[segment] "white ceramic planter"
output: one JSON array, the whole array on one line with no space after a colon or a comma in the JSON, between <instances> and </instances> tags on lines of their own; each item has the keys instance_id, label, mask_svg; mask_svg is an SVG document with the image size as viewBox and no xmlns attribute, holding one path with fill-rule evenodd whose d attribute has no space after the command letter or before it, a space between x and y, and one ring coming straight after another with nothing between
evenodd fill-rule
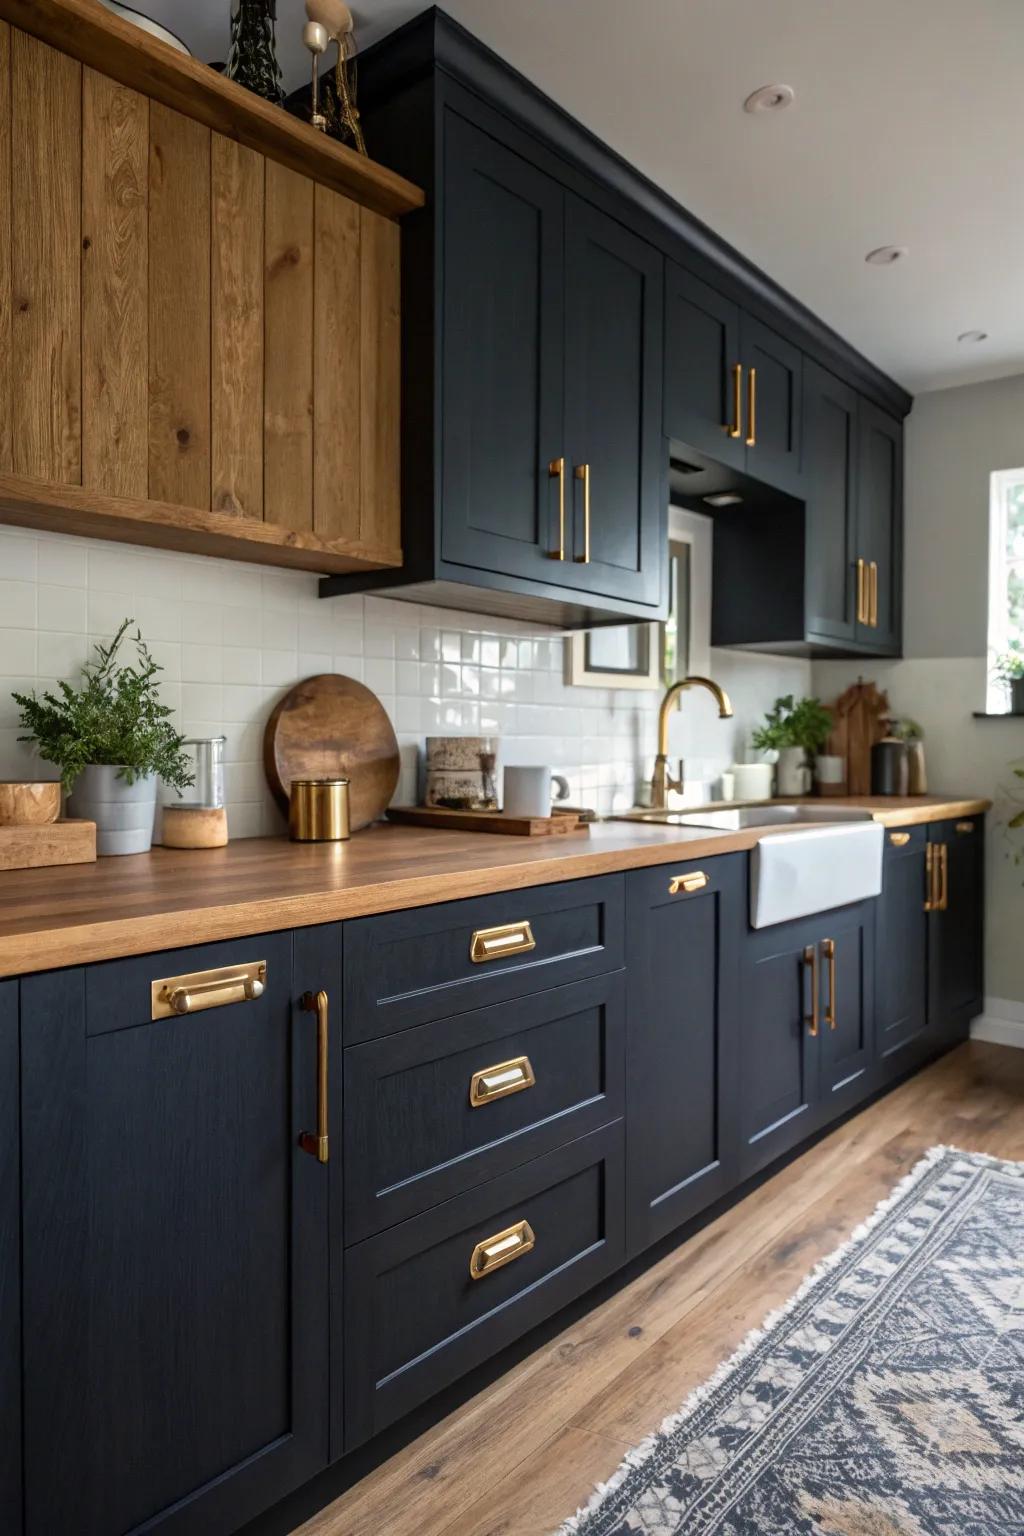
<instances>
[{"instance_id":1,"label":"white ceramic planter","mask_svg":"<svg viewBox=\"0 0 1024 1536\"><path fill-rule=\"evenodd\" d=\"M800 796L810 793L812 778L805 750L801 747L787 747L779 750L776 774L776 792L779 797Z\"/></svg>"},{"instance_id":2,"label":"white ceramic planter","mask_svg":"<svg viewBox=\"0 0 1024 1536\"><path fill-rule=\"evenodd\" d=\"M94 821L97 827L97 855L130 854L149 851L152 843L156 804L157 776L153 774L129 784L120 776L117 766L95 765L85 768L75 783L69 802L69 813L72 817Z\"/></svg>"}]
</instances>

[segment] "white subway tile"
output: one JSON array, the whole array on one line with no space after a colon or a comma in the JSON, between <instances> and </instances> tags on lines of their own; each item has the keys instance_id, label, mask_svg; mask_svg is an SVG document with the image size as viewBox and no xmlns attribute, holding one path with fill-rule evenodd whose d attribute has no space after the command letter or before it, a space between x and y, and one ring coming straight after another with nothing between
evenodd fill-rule
<instances>
[{"instance_id":1,"label":"white subway tile","mask_svg":"<svg viewBox=\"0 0 1024 1536\"><path fill-rule=\"evenodd\" d=\"M269 710L266 706L267 691L264 687L251 684L225 683L222 692L220 718L225 725L230 722L246 724L261 720Z\"/></svg>"},{"instance_id":2,"label":"white subway tile","mask_svg":"<svg viewBox=\"0 0 1024 1536\"><path fill-rule=\"evenodd\" d=\"M181 708L185 720L222 720L224 716L224 690L219 683L183 682L181 690Z\"/></svg>"},{"instance_id":3,"label":"white subway tile","mask_svg":"<svg viewBox=\"0 0 1024 1536\"><path fill-rule=\"evenodd\" d=\"M264 685L272 684L277 685L289 684L297 680L297 653L293 650L265 650L261 654L261 680Z\"/></svg>"},{"instance_id":4,"label":"white subway tile","mask_svg":"<svg viewBox=\"0 0 1024 1536\"><path fill-rule=\"evenodd\" d=\"M260 653L258 649L248 646L225 645L223 649L223 682L235 684L257 684L261 681L260 672Z\"/></svg>"},{"instance_id":5,"label":"white subway tile","mask_svg":"<svg viewBox=\"0 0 1024 1536\"><path fill-rule=\"evenodd\" d=\"M64 586L85 588L87 584L88 560L88 547L82 543L56 535L41 535L38 541L37 554L37 574L39 582Z\"/></svg>"},{"instance_id":6,"label":"white subway tile","mask_svg":"<svg viewBox=\"0 0 1024 1536\"><path fill-rule=\"evenodd\" d=\"M0 630L0 676L7 678L36 675L37 666L37 641L36 632L32 629Z\"/></svg>"},{"instance_id":7,"label":"white subway tile","mask_svg":"<svg viewBox=\"0 0 1024 1536\"><path fill-rule=\"evenodd\" d=\"M280 652L287 650L297 652L298 644L298 610L275 609L262 612L262 645L264 649Z\"/></svg>"},{"instance_id":8,"label":"white subway tile","mask_svg":"<svg viewBox=\"0 0 1024 1536\"><path fill-rule=\"evenodd\" d=\"M182 631L181 603L162 596L157 597L136 590L133 613L146 641L179 641L183 639L197 642L199 637Z\"/></svg>"},{"instance_id":9,"label":"white subway tile","mask_svg":"<svg viewBox=\"0 0 1024 1536\"><path fill-rule=\"evenodd\" d=\"M95 591L91 590L88 592L87 609L87 620L88 632L93 638L108 639L115 634L125 618L134 617L134 603L131 594L120 592Z\"/></svg>"},{"instance_id":10,"label":"white subway tile","mask_svg":"<svg viewBox=\"0 0 1024 1536\"><path fill-rule=\"evenodd\" d=\"M201 682L219 682L223 679L225 651L219 647L199 644L183 643L180 648L181 656L181 678L184 683Z\"/></svg>"},{"instance_id":11,"label":"white subway tile","mask_svg":"<svg viewBox=\"0 0 1024 1536\"><path fill-rule=\"evenodd\" d=\"M383 695L394 695L396 685L394 661L371 657L367 657L364 666L363 683L379 697Z\"/></svg>"},{"instance_id":12,"label":"white subway tile","mask_svg":"<svg viewBox=\"0 0 1024 1536\"><path fill-rule=\"evenodd\" d=\"M34 535L27 535L4 526L0 531L0 577L10 580L36 581L37 577L37 541Z\"/></svg>"},{"instance_id":13,"label":"white subway tile","mask_svg":"<svg viewBox=\"0 0 1024 1536\"><path fill-rule=\"evenodd\" d=\"M84 634L64 634L40 631L37 640L37 674L43 678L73 681L78 679L84 662L89 659L91 649L90 642Z\"/></svg>"},{"instance_id":14,"label":"white subway tile","mask_svg":"<svg viewBox=\"0 0 1024 1536\"><path fill-rule=\"evenodd\" d=\"M35 582L0 579L0 628L35 628L37 613L37 588Z\"/></svg>"}]
</instances>

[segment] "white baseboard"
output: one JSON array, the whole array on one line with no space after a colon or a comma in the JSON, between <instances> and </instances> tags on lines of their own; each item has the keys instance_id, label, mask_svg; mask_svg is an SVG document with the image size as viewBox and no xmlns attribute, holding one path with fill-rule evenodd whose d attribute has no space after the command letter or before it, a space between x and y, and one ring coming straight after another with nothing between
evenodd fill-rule
<instances>
[{"instance_id":1,"label":"white baseboard","mask_svg":"<svg viewBox=\"0 0 1024 1536\"><path fill-rule=\"evenodd\" d=\"M986 997L984 1014L974 1020L971 1029L971 1037L983 1041L1024 1049L1024 1004L1014 1000Z\"/></svg>"}]
</instances>

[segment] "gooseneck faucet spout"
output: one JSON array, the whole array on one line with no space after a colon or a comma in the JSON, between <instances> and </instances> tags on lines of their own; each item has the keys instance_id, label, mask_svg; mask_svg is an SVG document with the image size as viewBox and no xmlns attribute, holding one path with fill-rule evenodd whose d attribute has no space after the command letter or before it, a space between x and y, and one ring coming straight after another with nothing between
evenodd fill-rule
<instances>
[{"instance_id":1,"label":"gooseneck faucet spout","mask_svg":"<svg viewBox=\"0 0 1024 1536\"><path fill-rule=\"evenodd\" d=\"M662 810L667 807L667 796L670 791L682 792L684 785L684 777L681 765L677 778L672 778L668 772L668 732L670 715L684 691L694 687L700 687L710 692L718 705L720 719L733 717L733 709L727 693L712 679L701 676L688 676L670 686L661 701L658 718L658 746L651 789L651 808Z\"/></svg>"}]
</instances>

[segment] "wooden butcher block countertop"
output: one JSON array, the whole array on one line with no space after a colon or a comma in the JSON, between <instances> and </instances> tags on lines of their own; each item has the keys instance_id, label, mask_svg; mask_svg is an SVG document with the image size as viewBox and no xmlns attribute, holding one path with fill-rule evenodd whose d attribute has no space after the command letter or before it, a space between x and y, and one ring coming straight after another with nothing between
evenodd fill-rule
<instances>
[{"instance_id":1,"label":"wooden butcher block countertop","mask_svg":"<svg viewBox=\"0 0 1024 1536\"><path fill-rule=\"evenodd\" d=\"M222 849L198 851L155 849L149 854L104 858L93 864L0 873L0 976L11 976L286 928L306 926L518 888L749 849L777 826L729 832L622 821L595 824L589 830L555 838L511 838L379 824L340 844L293 844L283 837L238 841ZM928 795L911 799L837 799L831 804L867 808L885 825L904 826L985 812L989 801Z\"/></svg>"}]
</instances>

